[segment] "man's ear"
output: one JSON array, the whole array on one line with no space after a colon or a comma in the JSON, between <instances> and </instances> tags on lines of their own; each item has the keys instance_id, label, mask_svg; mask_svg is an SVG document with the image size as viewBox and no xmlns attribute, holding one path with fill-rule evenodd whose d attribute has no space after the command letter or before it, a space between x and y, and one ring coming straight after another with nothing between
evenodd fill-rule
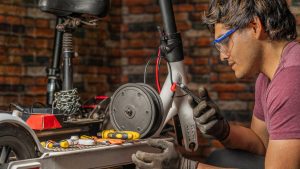
<instances>
[{"instance_id":1,"label":"man's ear","mask_svg":"<svg viewBox=\"0 0 300 169\"><path fill-rule=\"evenodd\" d=\"M250 22L249 26L253 33L253 35L255 39L266 39L267 37L267 35L265 31L261 21L259 17L255 16L251 22Z\"/></svg>"}]
</instances>

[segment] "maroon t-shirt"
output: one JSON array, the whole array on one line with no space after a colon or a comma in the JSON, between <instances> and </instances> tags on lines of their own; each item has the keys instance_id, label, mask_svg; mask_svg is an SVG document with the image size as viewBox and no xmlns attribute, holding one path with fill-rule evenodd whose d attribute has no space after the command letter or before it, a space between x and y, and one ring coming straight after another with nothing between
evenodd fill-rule
<instances>
[{"instance_id":1,"label":"maroon t-shirt","mask_svg":"<svg viewBox=\"0 0 300 169\"><path fill-rule=\"evenodd\" d=\"M254 115L259 119L265 121L269 135L271 140L291 139L295 139L300 138L300 44L296 42L290 42L284 49L281 59L280 63L275 73L274 77L270 82L270 79L262 73L257 78L255 89L255 98Z\"/></svg>"}]
</instances>

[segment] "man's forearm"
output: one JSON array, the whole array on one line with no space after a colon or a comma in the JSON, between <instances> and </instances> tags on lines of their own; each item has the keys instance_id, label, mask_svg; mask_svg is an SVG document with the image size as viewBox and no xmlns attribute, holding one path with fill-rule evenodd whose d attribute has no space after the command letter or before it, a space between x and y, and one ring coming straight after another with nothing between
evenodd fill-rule
<instances>
[{"instance_id":1,"label":"man's forearm","mask_svg":"<svg viewBox=\"0 0 300 169\"><path fill-rule=\"evenodd\" d=\"M230 133L228 137L222 142L223 144L226 148L237 149L248 151L256 154L263 155L265 154L266 150L266 149L263 143L259 137L249 128L243 127L244 126L234 125L230 124Z\"/></svg>"},{"instance_id":2,"label":"man's forearm","mask_svg":"<svg viewBox=\"0 0 300 169\"><path fill-rule=\"evenodd\" d=\"M201 163L198 163L197 169L225 169L225 168L213 166ZM228 169L227 167L226 169Z\"/></svg>"}]
</instances>

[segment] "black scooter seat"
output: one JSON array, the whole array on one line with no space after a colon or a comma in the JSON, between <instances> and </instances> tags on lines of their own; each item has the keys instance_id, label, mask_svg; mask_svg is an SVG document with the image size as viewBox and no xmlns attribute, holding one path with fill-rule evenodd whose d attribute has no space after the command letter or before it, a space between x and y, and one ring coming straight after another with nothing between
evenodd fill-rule
<instances>
[{"instance_id":1,"label":"black scooter seat","mask_svg":"<svg viewBox=\"0 0 300 169\"><path fill-rule=\"evenodd\" d=\"M39 0L39 7L42 11L46 12L51 13L58 16L66 16L79 15L86 14L98 17L104 17L107 15L110 5L110 0Z\"/></svg>"}]
</instances>

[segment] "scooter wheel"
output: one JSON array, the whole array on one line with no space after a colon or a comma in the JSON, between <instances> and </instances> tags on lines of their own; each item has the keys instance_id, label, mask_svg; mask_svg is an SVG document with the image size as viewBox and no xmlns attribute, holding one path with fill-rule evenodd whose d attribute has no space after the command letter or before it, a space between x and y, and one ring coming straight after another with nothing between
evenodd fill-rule
<instances>
[{"instance_id":1,"label":"scooter wheel","mask_svg":"<svg viewBox=\"0 0 300 169\"><path fill-rule=\"evenodd\" d=\"M4 123L6 124L0 124L0 168L4 167L4 166L8 165L9 162L18 160L22 160L36 157L35 144L33 140L24 130L19 127L15 126L17 125L10 124Z\"/></svg>"}]
</instances>

